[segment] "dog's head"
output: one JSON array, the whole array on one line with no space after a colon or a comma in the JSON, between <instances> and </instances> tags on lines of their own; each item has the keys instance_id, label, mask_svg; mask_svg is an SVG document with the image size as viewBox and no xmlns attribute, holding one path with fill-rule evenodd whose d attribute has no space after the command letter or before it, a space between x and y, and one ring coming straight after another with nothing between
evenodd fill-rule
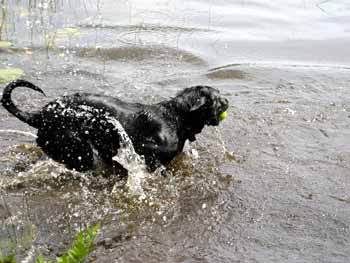
<instances>
[{"instance_id":1,"label":"dog's head","mask_svg":"<svg viewBox=\"0 0 350 263\"><path fill-rule=\"evenodd\" d=\"M208 125L217 126L221 120L220 115L228 109L228 100L220 96L219 91L211 87L207 86L194 86L186 89L179 93L175 99L182 109L185 115L186 120L186 124L190 130L189 133L195 134L201 132L204 126L204 125ZM194 135L192 140L195 140Z\"/></svg>"}]
</instances>

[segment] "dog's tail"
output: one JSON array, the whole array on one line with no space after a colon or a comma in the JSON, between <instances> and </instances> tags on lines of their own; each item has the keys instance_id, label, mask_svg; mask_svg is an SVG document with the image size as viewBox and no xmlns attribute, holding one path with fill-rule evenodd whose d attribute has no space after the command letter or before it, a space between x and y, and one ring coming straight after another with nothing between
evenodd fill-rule
<instances>
[{"instance_id":1,"label":"dog's tail","mask_svg":"<svg viewBox=\"0 0 350 263\"><path fill-rule=\"evenodd\" d=\"M19 119L33 127L38 128L41 126L41 117L39 113L32 113L24 112L17 108L15 104L13 102L11 98L11 94L14 89L18 87L25 87L39 92L45 95L45 94L40 88L29 82L25 80L15 80L7 85L4 90L3 93L2 97L1 102L4 108L5 108L11 113Z\"/></svg>"}]
</instances>

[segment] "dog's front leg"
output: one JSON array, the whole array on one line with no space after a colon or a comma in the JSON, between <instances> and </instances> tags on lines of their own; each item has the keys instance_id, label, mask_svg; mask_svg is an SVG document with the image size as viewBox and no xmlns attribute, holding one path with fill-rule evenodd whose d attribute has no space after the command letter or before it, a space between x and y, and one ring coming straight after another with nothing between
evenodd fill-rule
<instances>
[{"instance_id":1,"label":"dog's front leg","mask_svg":"<svg viewBox=\"0 0 350 263\"><path fill-rule=\"evenodd\" d=\"M119 162L112 160L113 174L117 175L118 178L122 180L127 178L128 174L128 170L122 166Z\"/></svg>"},{"instance_id":2,"label":"dog's front leg","mask_svg":"<svg viewBox=\"0 0 350 263\"><path fill-rule=\"evenodd\" d=\"M178 141L173 138L165 136L159 136L159 134L155 134L152 138L148 138L142 145L142 153L145 157L146 163L150 171L154 171L154 170L162 165L167 165L178 153Z\"/></svg>"}]
</instances>

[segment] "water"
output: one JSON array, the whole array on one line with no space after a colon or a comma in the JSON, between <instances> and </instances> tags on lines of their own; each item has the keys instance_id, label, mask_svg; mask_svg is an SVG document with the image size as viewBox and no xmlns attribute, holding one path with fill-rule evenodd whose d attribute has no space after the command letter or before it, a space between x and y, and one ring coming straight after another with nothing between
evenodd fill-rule
<instances>
[{"instance_id":1,"label":"water","mask_svg":"<svg viewBox=\"0 0 350 263\"><path fill-rule=\"evenodd\" d=\"M25 73L24 78L34 82L46 92L47 98L27 90L17 90L15 96L18 105L27 110L39 108L55 97L80 91L102 93L135 102L153 103L172 97L182 88L198 84L207 84L219 89L230 102L227 118L217 129L206 127L194 143L165 170L150 176L143 174L142 161L130 166L142 174L143 183L136 182L135 192L143 191L143 199L133 195L115 176L105 177L97 171L86 173L73 172L50 160L36 147L32 135L35 131L0 108L1 130L15 130L23 133L0 132L0 184L1 188L0 217L0 246L10 252L15 246L19 259L24 259L32 249L52 258L68 247L76 231L88 224L102 221L102 228L91 262L349 262L350 212L349 203L350 169L350 54L349 1L286 0L282 1L243 0L231 1L183 1L179 0L157 1L53 1L7 0L6 5L7 22L1 36L12 43L12 47L0 50L0 68L8 67L21 68ZM117 155L120 161L128 161L121 155Z\"/></svg>"},{"instance_id":2,"label":"water","mask_svg":"<svg viewBox=\"0 0 350 263\"><path fill-rule=\"evenodd\" d=\"M134 148L131 140L118 120L114 119L108 120L112 123L120 136L121 140L119 149L117 155L113 156L112 160L116 161L124 167L128 172L128 176L126 186L131 194L140 196L141 198L145 198L145 194L143 190L143 183L146 176L151 176L147 171L146 163L145 162L144 157L138 155ZM116 192L118 185L115 185L112 192Z\"/></svg>"}]
</instances>

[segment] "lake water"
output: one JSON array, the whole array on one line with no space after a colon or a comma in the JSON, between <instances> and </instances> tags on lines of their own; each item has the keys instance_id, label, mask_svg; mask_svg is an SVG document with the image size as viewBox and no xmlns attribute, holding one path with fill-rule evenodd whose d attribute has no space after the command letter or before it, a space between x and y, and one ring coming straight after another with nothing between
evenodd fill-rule
<instances>
[{"instance_id":1,"label":"lake water","mask_svg":"<svg viewBox=\"0 0 350 263\"><path fill-rule=\"evenodd\" d=\"M218 88L230 101L228 117L217 129L208 126L186 152L173 162L164 178L156 174L144 184L145 199L140 200L129 195L123 187L111 194L112 188L118 180L114 177L104 178L97 172L82 174L70 171L50 160L35 146L33 137L7 132L0 132L0 245L5 253L14 249L19 259L23 259L30 249L53 259L68 247L76 230L88 224L102 221L102 229L89 262L328 262L350 262L350 252L350 1L285 0L281 1L246 0L228 1L183 1L41 0L4 0L1 17L5 16L1 34L2 39L12 43L12 47L0 49L0 68L20 68L26 73L24 77L41 87L48 97L18 88L14 97L18 105L27 111L39 108L55 97L80 91L103 93L130 101L153 103L174 96L176 92L191 85L204 84ZM0 108L0 130L35 131Z\"/></svg>"}]
</instances>

